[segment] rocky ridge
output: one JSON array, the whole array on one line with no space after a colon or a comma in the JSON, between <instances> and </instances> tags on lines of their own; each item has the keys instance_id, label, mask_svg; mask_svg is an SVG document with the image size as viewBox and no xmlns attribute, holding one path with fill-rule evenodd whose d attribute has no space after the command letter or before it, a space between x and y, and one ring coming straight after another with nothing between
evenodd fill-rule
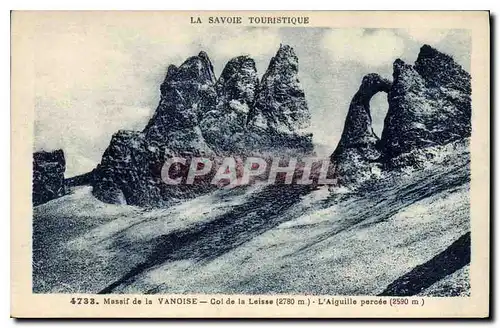
<instances>
[{"instance_id":1,"label":"rocky ridge","mask_svg":"<svg viewBox=\"0 0 500 328\"><path fill-rule=\"evenodd\" d=\"M172 199L189 197L205 191L207 187L179 185L175 186L167 185L161 181L161 168L167 159L176 156L188 158L199 156L214 158L218 156L229 156L244 157L258 154L264 157L274 154L292 154L297 157L313 152L312 135L305 132L310 124L310 114L298 76L298 59L290 45L281 45L276 55L272 58L268 69L259 82L254 60L245 55L234 58L227 63L220 77L216 79L210 59L204 52L189 58L180 66L169 66L165 79L160 88L161 94L159 104L153 116L143 131L120 131L114 135L94 174L93 195L106 202L131 204L145 206L162 206L168 204Z\"/></svg>"}]
</instances>

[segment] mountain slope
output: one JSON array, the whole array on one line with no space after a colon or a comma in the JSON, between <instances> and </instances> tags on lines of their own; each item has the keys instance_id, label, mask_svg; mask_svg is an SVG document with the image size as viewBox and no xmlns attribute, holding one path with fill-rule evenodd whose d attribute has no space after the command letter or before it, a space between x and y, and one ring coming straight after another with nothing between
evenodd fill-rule
<instances>
[{"instance_id":1,"label":"mountain slope","mask_svg":"<svg viewBox=\"0 0 500 328\"><path fill-rule=\"evenodd\" d=\"M376 295L384 291L390 284L416 267L429 261L470 230L469 215L469 155L467 142L459 142L435 149L442 158L425 168L402 174L389 174L382 179L369 181L351 194L339 189L330 191L325 188L291 187L285 192L278 186L258 186L217 191L166 209L147 210L132 206L105 204L93 198L88 187L34 208L33 270L34 292L177 293L294 293L345 295ZM445 276L442 283L466 285L465 276L458 273L451 277ZM441 294L438 281L428 290Z\"/></svg>"}]
</instances>

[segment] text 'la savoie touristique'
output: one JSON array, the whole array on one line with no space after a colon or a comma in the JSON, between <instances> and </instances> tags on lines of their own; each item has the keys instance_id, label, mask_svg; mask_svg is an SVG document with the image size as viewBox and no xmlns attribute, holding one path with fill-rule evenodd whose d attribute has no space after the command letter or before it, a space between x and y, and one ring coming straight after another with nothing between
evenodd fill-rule
<instances>
[{"instance_id":1,"label":"text 'la savoie touristique'","mask_svg":"<svg viewBox=\"0 0 500 328\"><path fill-rule=\"evenodd\" d=\"M206 17L194 16L190 16L190 24L215 24L219 25L223 24L234 25L242 24L259 25L291 24L292 25L307 25L311 22L308 16L251 16L247 17L237 16L212 16Z\"/></svg>"}]
</instances>

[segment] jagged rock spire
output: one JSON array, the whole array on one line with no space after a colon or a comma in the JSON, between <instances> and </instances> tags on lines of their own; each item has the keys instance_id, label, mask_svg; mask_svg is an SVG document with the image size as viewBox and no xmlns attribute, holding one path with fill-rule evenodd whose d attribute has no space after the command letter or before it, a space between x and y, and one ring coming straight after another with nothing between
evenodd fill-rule
<instances>
[{"instance_id":1,"label":"jagged rock spire","mask_svg":"<svg viewBox=\"0 0 500 328\"><path fill-rule=\"evenodd\" d=\"M418 57L415 63L415 70L428 82L435 86L440 86L454 89L471 94L471 75L463 69L460 65L455 62L451 56L440 52L436 49L428 45L423 45L420 50Z\"/></svg>"},{"instance_id":2,"label":"jagged rock spire","mask_svg":"<svg viewBox=\"0 0 500 328\"><path fill-rule=\"evenodd\" d=\"M281 45L276 54L271 60L268 68L262 78L256 98L255 103L248 116L248 125L253 140L257 140L260 145L268 144L268 148L278 145L295 149L301 152L312 152L312 136L308 130L310 127L311 115L306 101L304 92L298 77L298 59L293 48L288 45Z\"/></svg>"},{"instance_id":3,"label":"jagged rock spire","mask_svg":"<svg viewBox=\"0 0 500 328\"><path fill-rule=\"evenodd\" d=\"M414 67L399 59L394 62L394 81L389 97L389 108L384 124L381 143L386 158L392 158L402 153L410 152L414 149L444 144L470 135L471 129L471 102L470 75L465 71L449 56L425 44L421 49Z\"/></svg>"},{"instance_id":4,"label":"jagged rock spire","mask_svg":"<svg viewBox=\"0 0 500 328\"><path fill-rule=\"evenodd\" d=\"M217 104L214 108L203 115L200 123L200 127L205 138L211 148L220 153L228 153L241 152L245 150L244 136L248 114L254 103L259 81L254 60L247 56L240 56L230 60L224 68L220 77L215 86L218 97Z\"/></svg>"},{"instance_id":5,"label":"jagged rock spire","mask_svg":"<svg viewBox=\"0 0 500 328\"><path fill-rule=\"evenodd\" d=\"M147 139L163 145L175 152L185 152L195 154L209 154L214 153L205 142L199 126L199 121L202 115L215 107L217 96L215 89L215 75L210 60L204 51L197 56L190 57L178 68L173 65L169 66L165 80L161 86L161 99L154 115L144 130Z\"/></svg>"},{"instance_id":6,"label":"jagged rock spire","mask_svg":"<svg viewBox=\"0 0 500 328\"><path fill-rule=\"evenodd\" d=\"M248 56L238 56L229 61L224 68L219 79L216 84L216 87L219 99L219 104L227 103L232 100L235 100L249 107L253 105L259 82L255 62L253 59Z\"/></svg>"},{"instance_id":7,"label":"jagged rock spire","mask_svg":"<svg viewBox=\"0 0 500 328\"><path fill-rule=\"evenodd\" d=\"M250 122L258 126L275 131L290 133L297 133L302 130L307 129L310 125L310 113L306 101L304 92L298 78L298 59L292 47L285 45L281 45L275 56L271 60L269 66L263 77L256 100L254 110L249 118Z\"/></svg>"}]
</instances>

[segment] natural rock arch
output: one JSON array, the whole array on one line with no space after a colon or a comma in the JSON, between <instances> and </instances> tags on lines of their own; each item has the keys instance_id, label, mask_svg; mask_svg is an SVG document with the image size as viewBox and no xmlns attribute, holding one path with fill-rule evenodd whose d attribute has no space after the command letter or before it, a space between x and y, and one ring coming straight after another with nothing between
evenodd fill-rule
<instances>
[{"instance_id":1,"label":"natural rock arch","mask_svg":"<svg viewBox=\"0 0 500 328\"><path fill-rule=\"evenodd\" d=\"M336 160L342 153L351 148L363 148L367 150L366 156L374 160L379 154L377 148L379 138L374 132L372 126L372 119L370 109L370 101L374 95L380 92L389 93L392 83L388 80L374 73L364 76L359 89L352 99L346 119L342 135L338 145L332 156L332 160Z\"/></svg>"},{"instance_id":2,"label":"natural rock arch","mask_svg":"<svg viewBox=\"0 0 500 328\"><path fill-rule=\"evenodd\" d=\"M370 110L370 101L374 95L380 92L389 93L392 85L390 81L374 73L365 75L357 93L353 96L345 122L344 129L338 145L331 157L331 161L335 164L335 176L340 183L348 183L351 181L360 181L370 176L373 168L373 163L377 161L380 157L379 145L380 139L374 132L372 126L372 118Z\"/></svg>"},{"instance_id":3,"label":"natural rock arch","mask_svg":"<svg viewBox=\"0 0 500 328\"><path fill-rule=\"evenodd\" d=\"M414 65L407 64L398 58L393 65L393 79L392 83L376 74L370 74L364 77L360 87L351 102L340 142L331 157L336 169L337 178L340 183L359 182L368 177L376 170L410 166L416 167L432 158L432 154L424 155L420 150L430 147L442 145L458 140L469 137L471 132L471 95L470 74L466 71L449 56L427 45L423 45ZM373 131L369 103L374 94L382 91L388 93L388 109L384 121L383 129L380 139Z\"/></svg>"}]
</instances>

